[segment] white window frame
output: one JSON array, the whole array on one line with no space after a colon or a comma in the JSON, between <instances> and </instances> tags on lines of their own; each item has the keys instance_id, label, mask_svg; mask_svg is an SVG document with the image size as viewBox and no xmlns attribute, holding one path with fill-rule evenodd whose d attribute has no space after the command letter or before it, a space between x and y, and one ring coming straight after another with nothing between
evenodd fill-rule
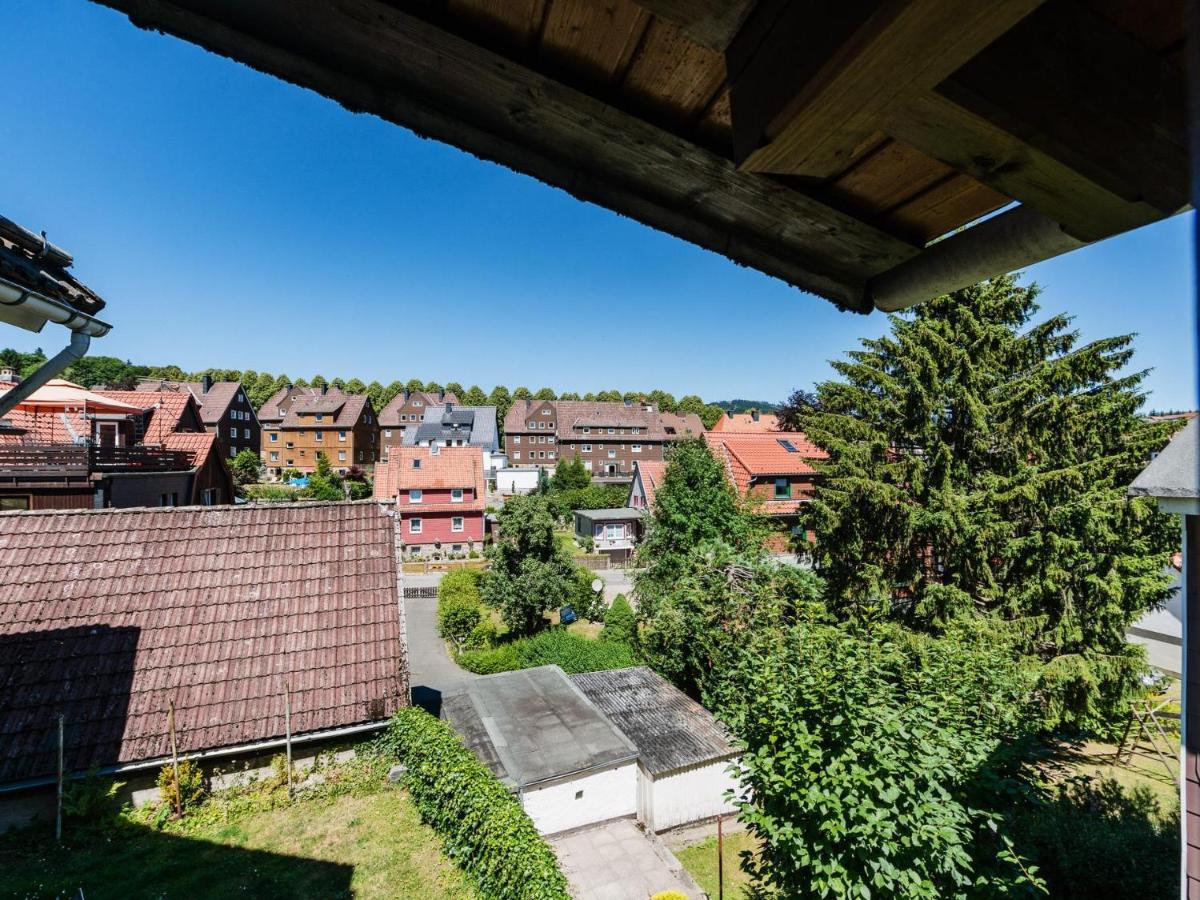
<instances>
[{"instance_id":1,"label":"white window frame","mask_svg":"<svg viewBox=\"0 0 1200 900\"><path fill-rule=\"evenodd\" d=\"M338 462L342 462L346 461L346 450L338 450Z\"/></svg>"},{"instance_id":2,"label":"white window frame","mask_svg":"<svg viewBox=\"0 0 1200 900\"><path fill-rule=\"evenodd\" d=\"M340 430L338 433L338 438L339 442L345 442L346 438L346 431Z\"/></svg>"},{"instance_id":3,"label":"white window frame","mask_svg":"<svg viewBox=\"0 0 1200 900\"><path fill-rule=\"evenodd\" d=\"M235 439L238 437L238 430L236 426L230 426L230 438Z\"/></svg>"},{"instance_id":4,"label":"white window frame","mask_svg":"<svg viewBox=\"0 0 1200 900\"><path fill-rule=\"evenodd\" d=\"M269 438L271 442L278 442L278 433L274 432L271 432Z\"/></svg>"},{"instance_id":5,"label":"white window frame","mask_svg":"<svg viewBox=\"0 0 1200 900\"><path fill-rule=\"evenodd\" d=\"M582 452L587 453L592 453L592 446L589 442L582 445Z\"/></svg>"},{"instance_id":6,"label":"white window frame","mask_svg":"<svg viewBox=\"0 0 1200 900\"><path fill-rule=\"evenodd\" d=\"M251 437L251 431L248 427L243 430L243 435L244 439L249 440Z\"/></svg>"},{"instance_id":7,"label":"white window frame","mask_svg":"<svg viewBox=\"0 0 1200 900\"><path fill-rule=\"evenodd\" d=\"M465 529L465 521L463 516L452 517L451 524L451 531L455 533L462 533Z\"/></svg>"},{"instance_id":8,"label":"white window frame","mask_svg":"<svg viewBox=\"0 0 1200 900\"><path fill-rule=\"evenodd\" d=\"M231 445L229 448L229 457L234 459L237 455L238 451L236 446Z\"/></svg>"},{"instance_id":9,"label":"white window frame","mask_svg":"<svg viewBox=\"0 0 1200 900\"><path fill-rule=\"evenodd\" d=\"M591 431L590 427L584 427L581 429L583 434L589 434L592 432Z\"/></svg>"},{"instance_id":10,"label":"white window frame","mask_svg":"<svg viewBox=\"0 0 1200 900\"><path fill-rule=\"evenodd\" d=\"M423 493L422 489L410 489L408 493L409 495L409 505L415 505L423 503Z\"/></svg>"},{"instance_id":11,"label":"white window frame","mask_svg":"<svg viewBox=\"0 0 1200 900\"><path fill-rule=\"evenodd\" d=\"M385 437L392 437L392 430L386 428L384 433Z\"/></svg>"},{"instance_id":12,"label":"white window frame","mask_svg":"<svg viewBox=\"0 0 1200 900\"><path fill-rule=\"evenodd\" d=\"M323 431L317 431L313 433L315 442L323 443Z\"/></svg>"},{"instance_id":13,"label":"white window frame","mask_svg":"<svg viewBox=\"0 0 1200 900\"><path fill-rule=\"evenodd\" d=\"M513 454L513 460L517 460L521 458L521 451L514 451Z\"/></svg>"},{"instance_id":14,"label":"white window frame","mask_svg":"<svg viewBox=\"0 0 1200 900\"><path fill-rule=\"evenodd\" d=\"M270 451L270 461L279 461L279 451Z\"/></svg>"},{"instance_id":15,"label":"white window frame","mask_svg":"<svg viewBox=\"0 0 1200 900\"><path fill-rule=\"evenodd\" d=\"M642 453L642 444L631 444L631 451L634 453Z\"/></svg>"},{"instance_id":16,"label":"white window frame","mask_svg":"<svg viewBox=\"0 0 1200 900\"><path fill-rule=\"evenodd\" d=\"M516 444L520 444L521 442L521 436L519 435L513 435L513 443Z\"/></svg>"},{"instance_id":17,"label":"white window frame","mask_svg":"<svg viewBox=\"0 0 1200 900\"><path fill-rule=\"evenodd\" d=\"M464 490L461 488L455 488L451 490L451 502L456 503L462 503L464 500Z\"/></svg>"},{"instance_id":18,"label":"white window frame","mask_svg":"<svg viewBox=\"0 0 1200 900\"><path fill-rule=\"evenodd\" d=\"M605 523L604 537L608 540L618 540L625 538L625 528L624 523L614 522Z\"/></svg>"},{"instance_id":19,"label":"white window frame","mask_svg":"<svg viewBox=\"0 0 1200 900\"><path fill-rule=\"evenodd\" d=\"M414 535L421 534L423 530L423 520L420 518L413 518L409 520L409 533Z\"/></svg>"},{"instance_id":20,"label":"white window frame","mask_svg":"<svg viewBox=\"0 0 1200 900\"><path fill-rule=\"evenodd\" d=\"M607 451L607 459L616 459L616 451L611 449Z\"/></svg>"}]
</instances>

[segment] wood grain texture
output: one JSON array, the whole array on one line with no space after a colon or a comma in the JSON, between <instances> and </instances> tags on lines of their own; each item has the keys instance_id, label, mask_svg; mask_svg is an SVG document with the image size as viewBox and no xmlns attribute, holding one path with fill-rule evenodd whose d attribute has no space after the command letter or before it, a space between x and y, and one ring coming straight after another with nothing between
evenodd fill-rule
<instances>
[{"instance_id":1,"label":"wood grain texture","mask_svg":"<svg viewBox=\"0 0 1200 900\"><path fill-rule=\"evenodd\" d=\"M701 46L722 53L730 44L754 5L756 0L638 0L639 4L663 20L679 26L689 40Z\"/></svg>"}]
</instances>

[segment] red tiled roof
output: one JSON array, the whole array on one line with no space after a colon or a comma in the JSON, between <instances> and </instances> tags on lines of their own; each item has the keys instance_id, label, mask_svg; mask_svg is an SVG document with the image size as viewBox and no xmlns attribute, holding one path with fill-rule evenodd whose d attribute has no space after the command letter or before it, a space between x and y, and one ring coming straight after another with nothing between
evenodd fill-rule
<instances>
[{"instance_id":1,"label":"red tiled roof","mask_svg":"<svg viewBox=\"0 0 1200 900\"><path fill-rule=\"evenodd\" d=\"M655 461L635 460L636 471L640 474L646 497L647 509L653 510L654 500L657 489L662 483L666 469L666 463L662 461Z\"/></svg>"},{"instance_id":2,"label":"red tiled roof","mask_svg":"<svg viewBox=\"0 0 1200 900\"><path fill-rule=\"evenodd\" d=\"M725 413L714 425L711 431L721 433L752 433L775 432L779 430L779 424L777 416L773 414L760 414L757 422L751 413Z\"/></svg>"},{"instance_id":3,"label":"red tiled roof","mask_svg":"<svg viewBox=\"0 0 1200 900\"><path fill-rule=\"evenodd\" d=\"M0 785L54 773L58 713L64 713L68 770L162 758L170 754L166 712L169 700L175 701L179 748L184 753L278 738L284 734L283 681L290 683L293 733L301 734L382 720L406 703L407 679L399 624L393 521L375 502L22 513L0 514Z\"/></svg>"},{"instance_id":4,"label":"red tiled roof","mask_svg":"<svg viewBox=\"0 0 1200 900\"><path fill-rule=\"evenodd\" d=\"M99 394L133 405L150 412L142 441L145 444L164 444L167 435L178 429L187 407L196 402L189 393L179 393L156 391L130 391L98 390Z\"/></svg>"},{"instance_id":5,"label":"red tiled roof","mask_svg":"<svg viewBox=\"0 0 1200 900\"><path fill-rule=\"evenodd\" d=\"M201 467L212 453L217 452L217 434L210 432L189 433L177 432L166 436L164 442L166 449L183 452L187 454L193 467Z\"/></svg>"},{"instance_id":6,"label":"red tiled roof","mask_svg":"<svg viewBox=\"0 0 1200 900\"><path fill-rule=\"evenodd\" d=\"M401 446L391 448L387 462L377 463L375 468L374 495L377 499L393 501L399 493L415 489L427 490L460 488L473 490L477 500L482 501L485 495L485 483L480 449L476 447L452 447L440 448L438 453L431 453L432 447ZM413 460L420 460L420 468L413 469Z\"/></svg>"},{"instance_id":7,"label":"red tiled roof","mask_svg":"<svg viewBox=\"0 0 1200 900\"><path fill-rule=\"evenodd\" d=\"M18 406L4 416L14 429L23 429L25 434L0 434L0 442L9 443L43 443L74 444L77 437L91 437L91 425L85 420L80 412L52 412L48 411L32 412L22 409Z\"/></svg>"},{"instance_id":8,"label":"red tiled roof","mask_svg":"<svg viewBox=\"0 0 1200 900\"><path fill-rule=\"evenodd\" d=\"M196 400L200 408L201 418L206 425L215 424L219 422L242 387L240 382L232 381L216 381L211 384L209 390L204 391L202 382L175 382L163 380L147 380L138 384L137 391L149 391L178 392L184 390L189 391Z\"/></svg>"},{"instance_id":9,"label":"red tiled roof","mask_svg":"<svg viewBox=\"0 0 1200 900\"><path fill-rule=\"evenodd\" d=\"M753 479L772 476L805 475L816 474L811 461L827 458L827 453L812 443L802 432L773 432L757 434L709 432L704 438L716 456L725 466L728 477L740 495L746 496ZM777 514L795 511L803 501L797 499L779 500L769 499L763 502L764 511ZM797 452L791 452L783 446L783 441L789 442Z\"/></svg>"}]
</instances>

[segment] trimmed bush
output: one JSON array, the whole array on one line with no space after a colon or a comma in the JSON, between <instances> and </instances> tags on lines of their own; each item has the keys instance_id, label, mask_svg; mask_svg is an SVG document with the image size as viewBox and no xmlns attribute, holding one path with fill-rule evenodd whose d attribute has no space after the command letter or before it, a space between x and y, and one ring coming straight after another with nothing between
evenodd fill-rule
<instances>
[{"instance_id":1,"label":"trimmed bush","mask_svg":"<svg viewBox=\"0 0 1200 900\"><path fill-rule=\"evenodd\" d=\"M636 616L625 595L619 593L605 613L604 618L604 626L600 635L601 640L634 645L636 635Z\"/></svg>"},{"instance_id":2,"label":"trimmed bush","mask_svg":"<svg viewBox=\"0 0 1200 900\"><path fill-rule=\"evenodd\" d=\"M551 628L531 637L517 640L489 650L471 651L460 654L457 660L460 666L479 675L547 665L558 665L568 674L623 668L638 665L638 660L633 650L627 644L592 640L561 628Z\"/></svg>"},{"instance_id":3,"label":"trimmed bush","mask_svg":"<svg viewBox=\"0 0 1200 900\"><path fill-rule=\"evenodd\" d=\"M438 633L445 639L452 641L457 649L462 650L467 644L483 617L483 609L478 586L479 573L464 568L445 574L438 588Z\"/></svg>"},{"instance_id":4,"label":"trimmed bush","mask_svg":"<svg viewBox=\"0 0 1200 900\"><path fill-rule=\"evenodd\" d=\"M381 742L408 767L402 781L423 820L441 836L446 854L473 880L481 895L499 900L570 900L567 884L551 848L542 840L533 823L515 799L473 755L446 724L413 706L397 712Z\"/></svg>"}]
</instances>

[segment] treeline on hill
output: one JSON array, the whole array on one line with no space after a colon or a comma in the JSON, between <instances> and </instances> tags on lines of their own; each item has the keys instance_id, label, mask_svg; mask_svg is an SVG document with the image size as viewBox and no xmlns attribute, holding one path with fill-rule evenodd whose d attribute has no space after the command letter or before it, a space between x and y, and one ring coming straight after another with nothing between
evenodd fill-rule
<instances>
[{"instance_id":1,"label":"treeline on hill","mask_svg":"<svg viewBox=\"0 0 1200 900\"><path fill-rule=\"evenodd\" d=\"M367 394L377 411L403 391L454 392L462 404L471 406L494 405L501 423L513 401L521 399L651 402L667 413L695 413L710 429L725 411L721 405L708 403L693 393L679 398L658 388L647 392L607 390L587 393L567 392L559 393L547 386L534 391L522 385L512 389L500 384L487 393L478 385L465 386L456 382L440 383L412 378L406 382L395 380L385 385L378 381L366 383L359 379L326 378L318 374L306 379L249 370L211 368L196 372L187 372L175 365L147 366L106 356L86 356L69 367L62 377L86 387L105 385L115 389L131 389L144 379L162 379L176 381L195 381L207 374L215 380L240 381L255 408L259 410L270 396L289 383L301 386L334 386L353 394ZM0 364L14 367L24 378L47 359L40 349L29 354L11 349L0 350ZM765 409L767 405L761 404L755 407Z\"/></svg>"}]
</instances>

